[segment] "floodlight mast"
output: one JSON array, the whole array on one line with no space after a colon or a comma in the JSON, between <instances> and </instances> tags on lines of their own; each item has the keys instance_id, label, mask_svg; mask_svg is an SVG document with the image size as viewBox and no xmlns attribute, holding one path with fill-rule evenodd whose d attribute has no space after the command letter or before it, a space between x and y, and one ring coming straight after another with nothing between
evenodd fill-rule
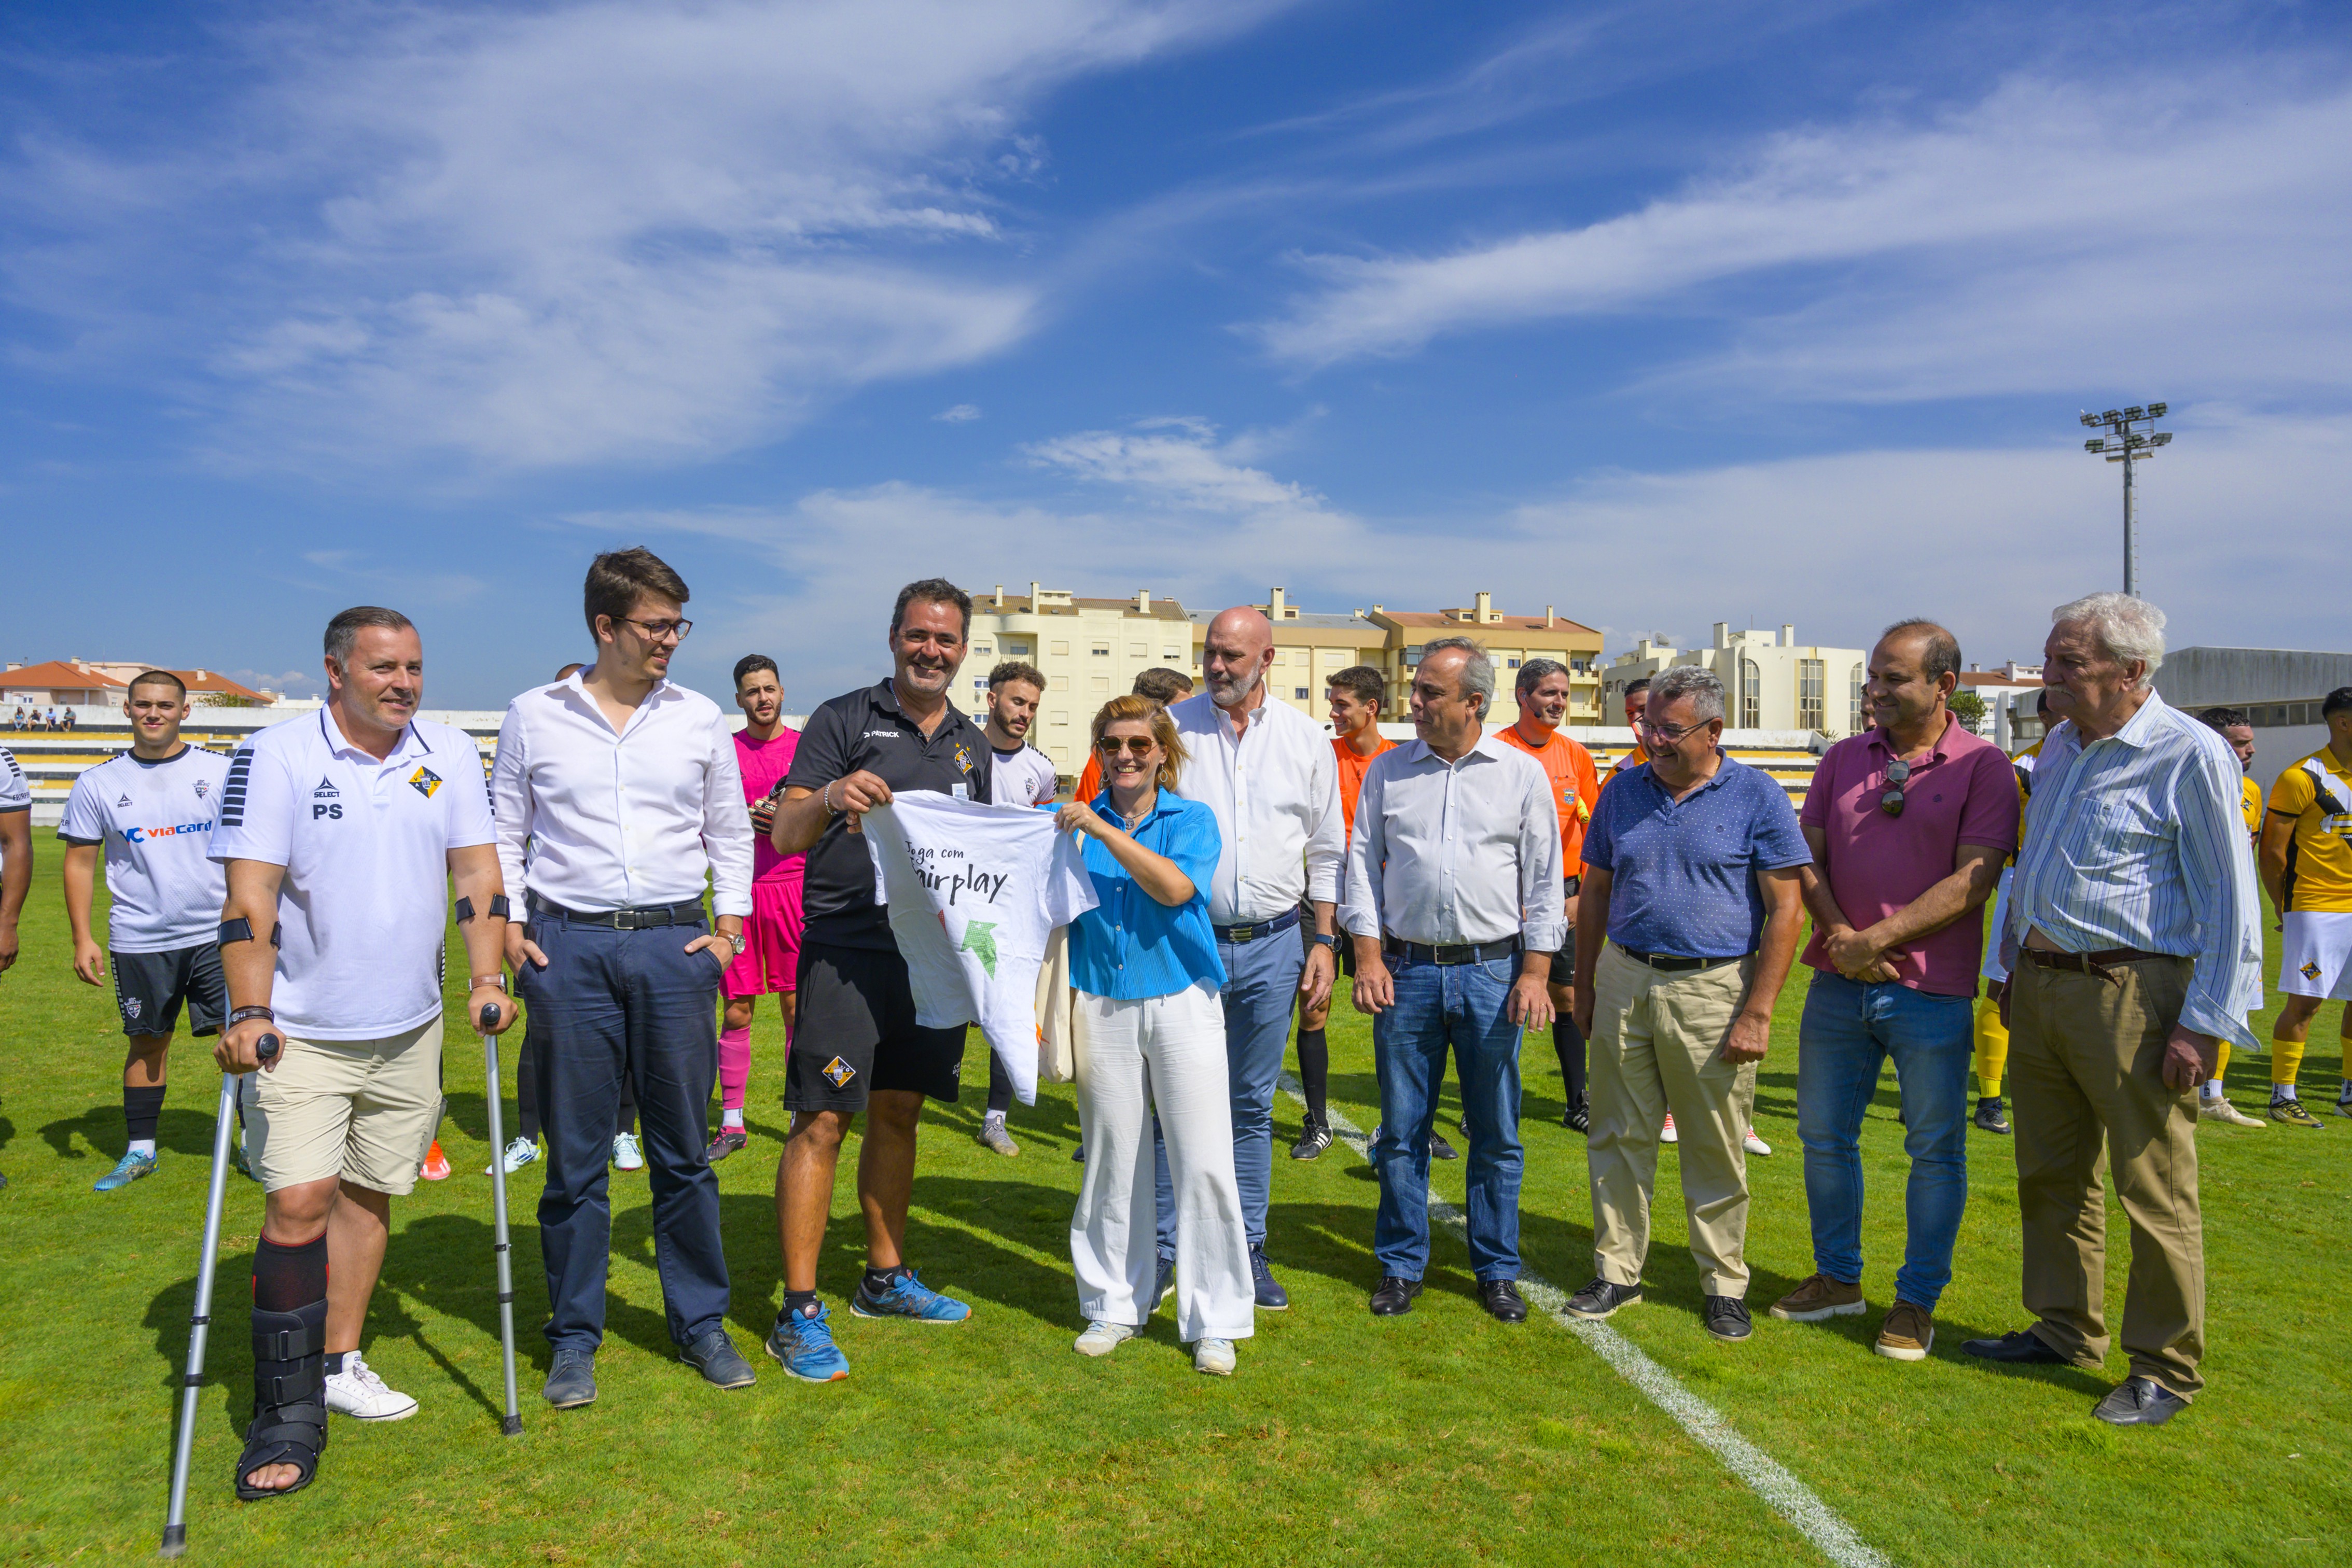
<instances>
[{"instance_id":1,"label":"floodlight mast","mask_svg":"<svg viewBox=\"0 0 2352 1568\"><path fill-rule=\"evenodd\" d=\"M2169 404L2162 401L2095 414L2085 412L2080 414L2080 424L2092 429L2106 428L2113 438L2095 437L2084 441L2084 450L2103 455L2106 462L2123 464L2124 542L2124 592L2137 597L2136 492L2135 464L2153 456L2156 449L2170 444L2172 433L2156 431L2154 422L2167 415Z\"/></svg>"}]
</instances>

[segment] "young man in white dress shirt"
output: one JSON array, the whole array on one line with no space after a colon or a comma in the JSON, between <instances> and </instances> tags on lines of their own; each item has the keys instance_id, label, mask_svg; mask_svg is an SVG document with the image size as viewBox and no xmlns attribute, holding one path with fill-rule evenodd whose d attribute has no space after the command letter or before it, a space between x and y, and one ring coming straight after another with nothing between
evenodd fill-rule
<instances>
[{"instance_id":1,"label":"young man in white dress shirt","mask_svg":"<svg viewBox=\"0 0 2352 1568\"><path fill-rule=\"evenodd\" d=\"M751 907L752 841L730 727L713 701L667 680L669 660L692 626L683 614L688 590L666 563L641 548L597 556L587 572L583 611L598 651L593 668L514 698L502 725L492 779L499 857L510 883L528 890L528 923L509 927L506 954L544 1045L536 1087L549 1155L539 1215L551 1316L544 1333L556 1352L543 1396L560 1409L594 1400L593 1357L604 1333L611 1225L607 1160L623 1080L635 1087L642 1124L667 1325L680 1357L719 1388L747 1386L755 1374L724 1332L730 1286L719 1237L718 1180L706 1157L708 1106L717 1077L716 995ZM708 882L718 930L707 928L702 903Z\"/></svg>"},{"instance_id":2,"label":"young man in white dress shirt","mask_svg":"<svg viewBox=\"0 0 2352 1568\"><path fill-rule=\"evenodd\" d=\"M1192 758L1185 771L1183 794L1211 807L1219 823L1223 848L1208 904L1228 982L1223 990L1236 1177L1242 1199L1258 1309L1283 1310L1288 1299L1265 1258L1272 1164L1272 1107L1295 1005L1327 1006L1334 977L1335 911L1346 840L1337 768L1328 738L1309 716L1266 695L1265 678L1274 658L1272 624L1254 607L1236 607L1216 615L1205 634L1202 665L1208 691L1168 708ZM1314 937L1304 952L1295 933L1304 905L1312 910ZM1172 1215L1172 1197L1164 1182L1159 1197L1164 1239Z\"/></svg>"},{"instance_id":3,"label":"young man in white dress shirt","mask_svg":"<svg viewBox=\"0 0 2352 1568\"><path fill-rule=\"evenodd\" d=\"M1426 643L1408 699L1418 739L1377 757L1364 777L1349 857L1344 920L1356 954L1355 1005L1373 1017L1383 1129L1373 1154L1381 1188L1373 1244L1383 1274L1370 1301L1373 1315L1402 1315L1420 1293L1428 1256L1428 1139L1450 1050L1457 1063L1468 1142L1466 1196L1469 1249L1482 1306L1502 1322L1524 1322L1528 1310L1518 1292L1518 1199L1524 1155L1518 1135L1520 1031L1550 1024L1549 964L1567 940L1559 818L1544 768L1524 751L1481 736L1495 688L1492 662L1470 638L1446 637Z\"/></svg>"}]
</instances>

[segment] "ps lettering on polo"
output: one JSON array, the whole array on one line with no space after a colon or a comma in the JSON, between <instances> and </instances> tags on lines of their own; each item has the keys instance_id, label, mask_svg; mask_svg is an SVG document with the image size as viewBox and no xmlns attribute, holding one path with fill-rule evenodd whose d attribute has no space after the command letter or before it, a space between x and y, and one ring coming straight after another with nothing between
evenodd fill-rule
<instances>
[{"instance_id":1,"label":"ps lettering on polo","mask_svg":"<svg viewBox=\"0 0 2352 1568\"><path fill-rule=\"evenodd\" d=\"M258 731L231 759L226 788L237 800L234 822L226 800L209 847L213 861L249 860L284 867L277 919L282 923L272 1001L278 1023L296 1037L326 1040L377 1040L419 1027L441 1013L440 974L449 904L446 865L449 851L493 842L488 787L417 789L412 780L421 767L449 781L481 768L474 741L459 729L428 721L413 721L382 760L347 742L328 708Z\"/></svg>"},{"instance_id":2,"label":"ps lettering on polo","mask_svg":"<svg viewBox=\"0 0 2352 1568\"><path fill-rule=\"evenodd\" d=\"M58 834L69 844L103 847L106 883L109 890L108 946L119 953L172 952L212 942L226 894L224 873L207 857L217 807L226 808L224 785L231 759L192 745L166 758L149 760L126 752L87 770L76 779Z\"/></svg>"}]
</instances>

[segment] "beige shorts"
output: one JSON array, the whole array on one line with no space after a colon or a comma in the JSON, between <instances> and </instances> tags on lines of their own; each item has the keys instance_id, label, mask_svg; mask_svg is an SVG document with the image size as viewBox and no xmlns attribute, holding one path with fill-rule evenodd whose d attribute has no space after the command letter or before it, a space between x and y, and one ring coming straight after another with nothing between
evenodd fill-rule
<instances>
[{"instance_id":1,"label":"beige shorts","mask_svg":"<svg viewBox=\"0 0 2352 1568\"><path fill-rule=\"evenodd\" d=\"M268 1192L339 1176L363 1187L399 1197L412 1192L444 1112L441 1086L442 1022L437 1019L399 1035L367 1040L308 1040L289 1037L275 1070L245 1074L239 1084L239 1103L250 1166Z\"/></svg>"}]
</instances>

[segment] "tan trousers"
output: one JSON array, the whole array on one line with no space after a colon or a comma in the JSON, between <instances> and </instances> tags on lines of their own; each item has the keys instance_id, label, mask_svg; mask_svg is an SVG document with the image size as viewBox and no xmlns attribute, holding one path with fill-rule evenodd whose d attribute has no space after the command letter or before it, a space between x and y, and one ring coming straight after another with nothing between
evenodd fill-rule
<instances>
[{"instance_id":1,"label":"tan trousers","mask_svg":"<svg viewBox=\"0 0 2352 1568\"><path fill-rule=\"evenodd\" d=\"M1591 1048L1588 1160L1593 1203L1596 1271L1615 1285L1637 1285L1646 1258L1661 1125L1666 1113L1674 1114L1691 1249L1706 1294L1743 1298L1749 1277L1743 1252L1748 1203L1743 1140L1753 1113L1755 1064L1732 1066L1718 1054L1748 988L1754 959L1674 974L1635 962L1609 945L1598 963Z\"/></svg>"},{"instance_id":2,"label":"tan trousers","mask_svg":"<svg viewBox=\"0 0 2352 1568\"><path fill-rule=\"evenodd\" d=\"M2118 966L2119 981L2021 963L2012 978L2009 1067L2022 1234L2022 1304L2039 1320L2033 1331L2050 1347L2087 1368L2098 1365L2110 1347L2104 1313L2106 1207L2099 1166L2102 1151L2129 1226L2132 1253L2120 1336L2133 1375L2149 1377L2184 1399L2202 1389L2205 1278L2196 1152L2194 1089L2173 1092L2162 1082L2161 1061L2191 976L2191 961L2179 958Z\"/></svg>"}]
</instances>

